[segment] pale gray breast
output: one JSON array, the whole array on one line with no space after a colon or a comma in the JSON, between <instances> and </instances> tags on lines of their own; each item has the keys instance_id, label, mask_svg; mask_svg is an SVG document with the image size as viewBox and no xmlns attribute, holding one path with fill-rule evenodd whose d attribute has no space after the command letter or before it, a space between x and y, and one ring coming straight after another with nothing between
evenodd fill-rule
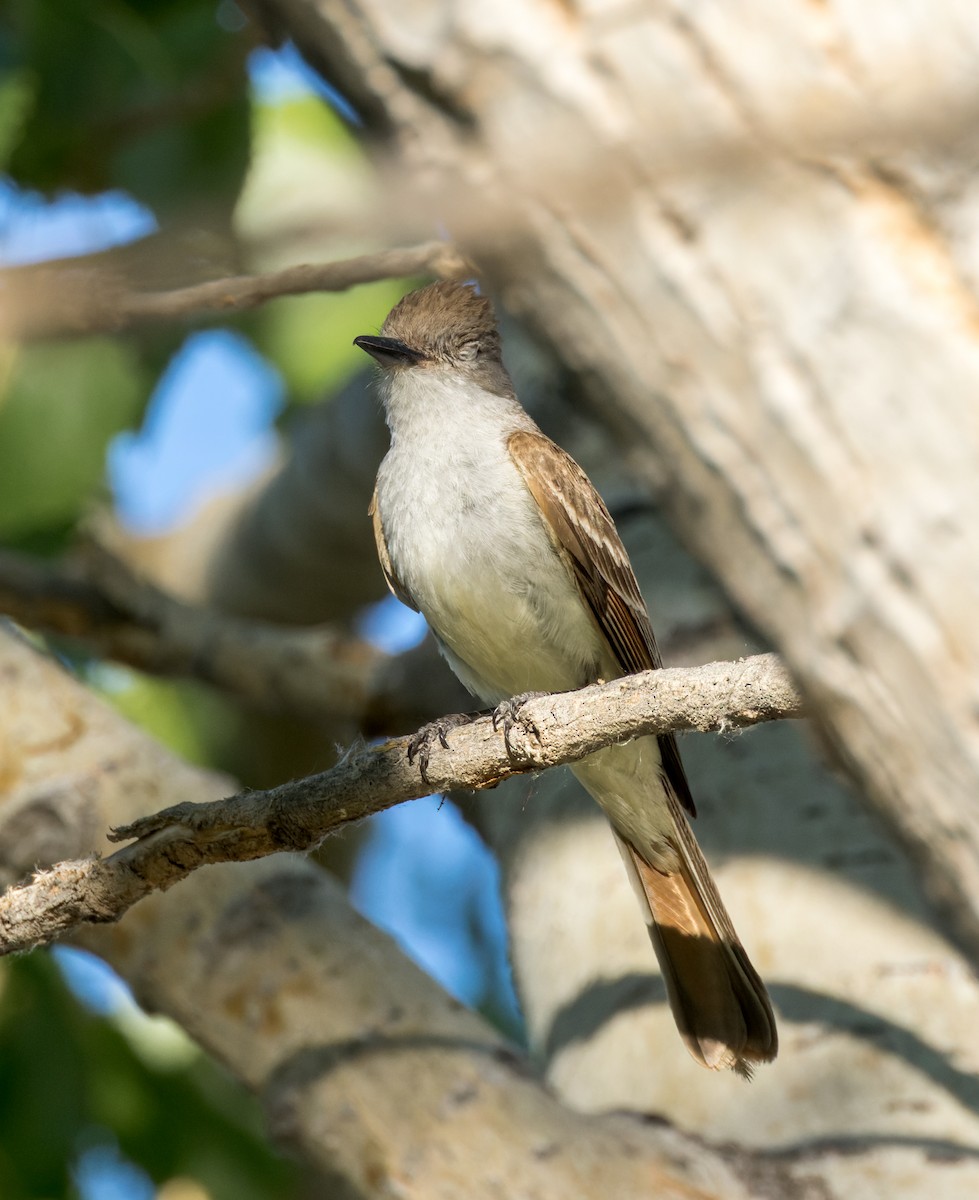
<instances>
[{"instance_id":1,"label":"pale gray breast","mask_svg":"<svg viewBox=\"0 0 979 1200\"><path fill-rule=\"evenodd\" d=\"M534 501L506 451L504 438L496 436L458 438L430 438L421 452L409 450L400 439L383 463L378 482L378 499L393 568L448 651L447 658L465 683L490 703L526 690L566 690L595 677L600 648L598 635L570 575L551 545Z\"/></svg>"}]
</instances>

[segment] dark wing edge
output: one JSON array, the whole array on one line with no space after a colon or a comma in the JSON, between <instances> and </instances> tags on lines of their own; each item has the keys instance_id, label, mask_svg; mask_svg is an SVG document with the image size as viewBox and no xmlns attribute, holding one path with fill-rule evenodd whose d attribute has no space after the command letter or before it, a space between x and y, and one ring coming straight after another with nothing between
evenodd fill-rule
<instances>
[{"instance_id":1,"label":"dark wing edge","mask_svg":"<svg viewBox=\"0 0 979 1200\"><path fill-rule=\"evenodd\" d=\"M401 583L394 571L388 551L382 523L377 503L377 486L376 483L369 506L368 513L371 518L379 562L388 587L392 594L405 605L417 612L419 611L413 599Z\"/></svg>"},{"instance_id":2,"label":"dark wing edge","mask_svg":"<svg viewBox=\"0 0 979 1200\"><path fill-rule=\"evenodd\" d=\"M607 507L583 470L570 455L540 432L520 429L509 437L506 448L538 506L546 530L564 559L605 640L625 674L662 667L662 661L634 571ZM673 733L658 736L665 782L689 814L695 815L695 808Z\"/></svg>"}]
</instances>

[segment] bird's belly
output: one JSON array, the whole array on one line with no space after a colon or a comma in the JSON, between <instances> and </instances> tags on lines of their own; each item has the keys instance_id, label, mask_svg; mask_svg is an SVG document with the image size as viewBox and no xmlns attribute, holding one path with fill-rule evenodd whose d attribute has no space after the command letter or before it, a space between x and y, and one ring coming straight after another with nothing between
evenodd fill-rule
<instances>
[{"instance_id":1,"label":"bird's belly","mask_svg":"<svg viewBox=\"0 0 979 1200\"><path fill-rule=\"evenodd\" d=\"M642 853L649 863L664 871L677 870L676 850L670 847L676 831L663 780L661 755L657 737L645 737L603 749L574 764L571 769L579 781L605 812L615 830Z\"/></svg>"},{"instance_id":2,"label":"bird's belly","mask_svg":"<svg viewBox=\"0 0 979 1200\"><path fill-rule=\"evenodd\" d=\"M484 439L481 457L464 464L424 463L405 470L394 449L385 461L377 484L381 515L393 569L437 636L447 661L465 685L485 702L493 704L522 692L571 690L615 669L603 661L610 654L568 569L551 542L536 504L505 450L493 451L490 439Z\"/></svg>"},{"instance_id":3,"label":"bird's belly","mask_svg":"<svg viewBox=\"0 0 979 1200\"><path fill-rule=\"evenodd\" d=\"M562 564L555 557L554 563L562 572L550 579L546 565L541 565L536 579L499 578L488 563L478 579L470 577L446 589L438 612L428 617L448 662L465 685L490 705L526 691L568 691L595 679L600 672L598 634Z\"/></svg>"}]
</instances>

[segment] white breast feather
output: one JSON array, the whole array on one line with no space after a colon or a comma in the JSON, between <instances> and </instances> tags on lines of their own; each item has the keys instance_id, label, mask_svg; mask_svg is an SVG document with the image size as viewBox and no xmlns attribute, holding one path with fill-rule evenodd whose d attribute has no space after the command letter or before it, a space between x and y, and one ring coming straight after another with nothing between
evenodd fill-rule
<instances>
[{"instance_id":1,"label":"white breast feather","mask_svg":"<svg viewBox=\"0 0 979 1200\"><path fill-rule=\"evenodd\" d=\"M378 502L392 567L444 645L447 659L467 686L489 704L527 690L566 690L593 679L601 651L601 640L567 569L552 547L535 503L505 448L515 412L530 422L510 400L448 381L444 384L406 372L394 385L403 389L391 414L393 442L378 477Z\"/></svg>"}]
</instances>

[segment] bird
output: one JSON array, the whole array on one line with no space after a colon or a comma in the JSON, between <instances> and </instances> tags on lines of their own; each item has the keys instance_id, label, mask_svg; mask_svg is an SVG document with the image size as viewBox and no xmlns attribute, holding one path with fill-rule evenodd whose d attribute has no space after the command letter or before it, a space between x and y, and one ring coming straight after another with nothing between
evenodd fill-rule
<instances>
[{"instance_id":1,"label":"bird","mask_svg":"<svg viewBox=\"0 0 979 1200\"><path fill-rule=\"evenodd\" d=\"M491 303L475 284L443 279L405 295L391 310L377 335L360 335L353 343L374 358L391 445L378 471L370 512L382 571L393 595L424 616L445 660L466 687L507 721L519 719L519 707L528 695L566 691L663 665L631 562L604 502L576 460L543 433L520 403L503 361L501 335ZM753 1065L774 1060L779 1044L769 995L736 934L689 823L696 810L673 733L604 748L573 765L573 773L606 814L642 909L679 1034L695 1061L750 1077ZM427 726L411 749L436 736L446 745L446 731L463 716Z\"/></svg>"}]
</instances>

